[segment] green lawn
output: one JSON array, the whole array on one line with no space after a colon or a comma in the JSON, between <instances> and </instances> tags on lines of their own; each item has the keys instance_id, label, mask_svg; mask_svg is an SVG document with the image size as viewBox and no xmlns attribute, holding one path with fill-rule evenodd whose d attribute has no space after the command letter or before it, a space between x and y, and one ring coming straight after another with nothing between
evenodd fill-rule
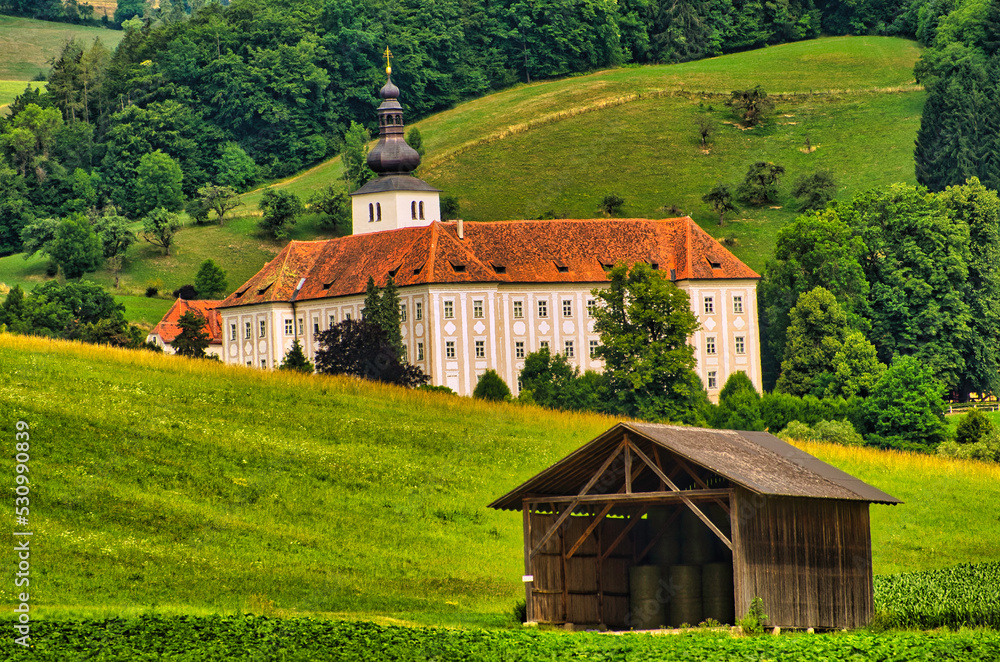
<instances>
[{"instance_id":1,"label":"green lawn","mask_svg":"<svg viewBox=\"0 0 1000 662\"><path fill-rule=\"evenodd\" d=\"M0 334L0 413L6 430L19 418L31 424L31 524L38 550L31 560L44 579L32 593L43 613L56 616L249 611L288 616L307 614L442 624L501 624L518 596L523 597L521 519L517 514L488 510L488 503L612 425L613 419L417 392L341 379L259 372L208 362ZM880 573L938 568L961 562L1000 560L1000 522L986 505L1000 500L1000 468L912 455L816 445L805 448L904 500L904 506L872 506L875 568ZM11 587L0 587L4 600L11 604Z\"/></svg>"},{"instance_id":2,"label":"green lawn","mask_svg":"<svg viewBox=\"0 0 1000 662\"><path fill-rule=\"evenodd\" d=\"M27 81L35 79L39 74L47 74L50 68L49 60L58 56L66 42L75 38L88 48L98 37L109 50L114 50L124 36L123 31L102 28L78 26L65 23L44 21L0 15L0 80L14 80Z\"/></svg>"},{"instance_id":3,"label":"green lawn","mask_svg":"<svg viewBox=\"0 0 1000 662\"><path fill-rule=\"evenodd\" d=\"M130 323L151 326L155 326L174 303L174 297L164 296L150 298L143 296L124 296L115 296L115 300L125 306L125 317Z\"/></svg>"}]
</instances>

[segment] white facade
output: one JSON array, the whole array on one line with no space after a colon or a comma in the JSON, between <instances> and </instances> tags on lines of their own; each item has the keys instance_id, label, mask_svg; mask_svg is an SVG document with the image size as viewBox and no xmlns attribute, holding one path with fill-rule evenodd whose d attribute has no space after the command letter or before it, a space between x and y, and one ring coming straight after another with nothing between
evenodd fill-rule
<instances>
[{"instance_id":1,"label":"white facade","mask_svg":"<svg viewBox=\"0 0 1000 662\"><path fill-rule=\"evenodd\" d=\"M399 291L405 358L431 376L430 384L447 386L461 395L471 395L480 376L488 369L496 370L516 395L519 391L518 379L525 357L547 344L552 353L565 353L571 364L583 370L603 370L603 363L591 354L599 342L590 310L595 298L591 293L596 283L536 284L473 283L401 287ZM714 402L730 373L743 370L759 390L761 386L759 339L757 320L756 281L747 279L682 281L676 284L687 292L702 327L691 339L697 361L696 371ZM347 318L359 319L363 308L363 295L298 302L293 309L290 303L268 303L222 310L226 363L273 369L277 368L297 337L308 357L316 354L318 333Z\"/></svg>"},{"instance_id":2,"label":"white facade","mask_svg":"<svg viewBox=\"0 0 1000 662\"><path fill-rule=\"evenodd\" d=\"M357 235L377 231L392 230L400 228L425 226L441 219L439 193L435 191L418 191L392 190L372 193L353 195L352 202L353 234Z\"/></svg>"}]
</instances>

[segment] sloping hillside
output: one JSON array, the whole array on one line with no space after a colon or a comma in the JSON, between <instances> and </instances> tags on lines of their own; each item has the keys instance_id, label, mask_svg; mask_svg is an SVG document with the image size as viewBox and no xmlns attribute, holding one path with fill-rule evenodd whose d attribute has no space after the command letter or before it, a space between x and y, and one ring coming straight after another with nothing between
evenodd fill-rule
<instances>
[{"instance_id":1,"label":"sloping hillside","mask_svg":"<svg viewBox=\"0 0 1000 662\"><path fill-rule=\"evenodd\" d=\"M125 34L121 31L102 28L81 26L63 23L0 15L0 80L29 81L49 71L49 60L58 55L66 42L75 39L88 46L98 37L109 50L114 50Z\"/></svg>"},{"instance_id":2,"label":"sloping hillside","mask_svg":"<svg viewBox=\"0 0 1000 662\"><path fill-rule=\"evenodd\" d=\"M440 623L497 623L522 594L521 518L487 509L486 504L613 424L614 420L594 415L571 415L339 379L260 372L200 361L0 334L0 413L11 442L16 419L29 422L30 435L32 564L40 579L32 597L49 614L113 614L152 610L194 613L246 610L270 614L344 614ZM872 508L875 567L878 573L950 566L963 561L1000 560L996 513L982 506L1000 500L1000 469L896 453L811 445L806 449L906 501L904 506ZM4 586L0 596L10 605L12 586Z\"/></svg>"},{"instance_id":3,"label":"sloping hillside","mask_svg":"<svg viewBox=\"0 0 1000 662\"><path fill-rule=\"evenodd\" d=\"M771 253L777 228L798 213L790 191L796 178L822 168L832 170L844 197L879 183L914 181L912 151L925 93L913 85L912 67L920 52L914 42L894 38L846 37L806 41L678 65L631 67L522 86L475 100L418 122L427 150L419 176L459 198L465 220L532 218L545 214L587 218L596 216L599 199L613 191L626 199L624 216L660 218L677 214L672 207L692 216L715 237L727 237L732 250L758 272ZM282 246L257 234L255 217L245 216L223 226L189 227L178 234L169 258L144 242L131 248L121 282L123 294L141 295L150 284L167 293L192 280L201 262L210 256L228 272L230 287L245 281ZM787 168L780 201L772 207L741 209L723 228L700 198L719 180L736 185L752 162L771 159ZM734 125L736 117L724 104L730 90L759 84L779 96L775 113L763 127L743 131ZM343 176L338 158L276 184L305 197ZM0 258L0 283L32 285L46 278L44 259ZM307 217L292 231L291 240L325 236L314 217ZM707 151L700 148L696 123L702 117L714 128ZM260 190L243 196L246 205L235 213L254 214ZM87 277L110 287L115 278L103 271Z\"/></svg>"}]
</instances>

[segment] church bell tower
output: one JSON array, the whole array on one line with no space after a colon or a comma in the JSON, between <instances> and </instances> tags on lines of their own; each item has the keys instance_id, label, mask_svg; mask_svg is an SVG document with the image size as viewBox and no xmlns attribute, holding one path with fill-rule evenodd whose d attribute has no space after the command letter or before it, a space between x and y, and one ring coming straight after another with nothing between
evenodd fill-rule
<instances>
[{"instance_id":1,"label":"church bell tower","mask_svg":"<svg viewBox=\"0 0 1000 662\"><path fill-rule=\"evenodd\" d=\"M377 110L379 125L379 141L367 155L367 165L379 176L350 194L352 199L353 234L357 234L408 227L426 226L432 222L441 220L439 191L410 173L420 165L420 155L405 142L402 108L398 100L400 89L391 82L390 50L386 48L387 81L378 94L383 101Z\"/></svg>"}]
</instances>

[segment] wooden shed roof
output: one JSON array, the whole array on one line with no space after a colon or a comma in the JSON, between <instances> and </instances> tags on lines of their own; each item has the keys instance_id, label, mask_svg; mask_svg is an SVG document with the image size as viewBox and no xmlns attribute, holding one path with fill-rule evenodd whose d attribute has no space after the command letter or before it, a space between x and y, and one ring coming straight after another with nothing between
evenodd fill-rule
<instances>
[{"instance_id":1,"label":"wooden shed roof","mask_svg":"<svg viewBox=\"0 0 1000 662\"><path fill-rule=\"evenodd\" d=\"M521 510L524 497L573 495L578 493L626 433L632 433L634 439L654 444L715 473L755 493L765 495L849 500L895 505L902 501L804 452L768 433L696 428L646 423L620 423L507 494L490 504L494 509Z\"/></svg>"}]
</instances>

